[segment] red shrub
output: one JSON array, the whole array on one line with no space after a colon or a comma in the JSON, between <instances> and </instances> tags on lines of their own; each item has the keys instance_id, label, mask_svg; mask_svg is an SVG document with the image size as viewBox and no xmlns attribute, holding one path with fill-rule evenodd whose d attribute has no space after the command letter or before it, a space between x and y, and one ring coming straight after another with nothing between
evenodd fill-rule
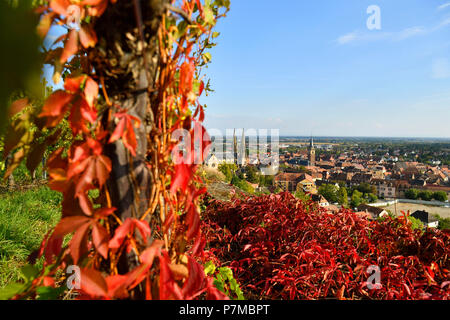
<instances>
[{"instance_id":1,"label":"red shrub","mask_svg":"<svg viewBox=\"0 0 450 320\"><path fill-rule=\"evenodd\" d=\"M247 298L288 299L344 298L349 299L446 299L450 298L449 234L437 230L413 231L408 220L403 217L395 219L389 218L382 222L371 222L356 215L351 211L343 209L339 213L330 215L313 203L302 203L287 192L276 195L236 199L231 202L222 202L215 200L207 200L207 208L204 214L203 229L209 243L209 257L218 260L232 269ZM381 289L368 290L366 281L370 275L367 270L370 265L377 265L381 271Z\"/></svg>"}]
</instances>

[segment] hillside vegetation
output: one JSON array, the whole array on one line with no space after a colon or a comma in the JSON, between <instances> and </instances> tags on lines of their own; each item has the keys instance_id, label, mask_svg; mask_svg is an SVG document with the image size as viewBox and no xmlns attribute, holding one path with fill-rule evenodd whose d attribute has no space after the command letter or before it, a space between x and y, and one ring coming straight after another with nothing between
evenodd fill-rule
<instances>
[{"instance_id":1,"label":"hillside vegetation","mask_svg":"<svg viewBox=\"0 0 450 320\"><path fill-rule=\"evenodd\" d=\"M312 202L301 202L288 193L266 196L235 199L230 202L211 200L207 203L204 215L203 229L209 244L209 258L217 265L226 265L232 269L246 297L256 299L322 299L326 298L341 299L450 299L450 231L413 229L410 221L404 217L388 218L383 221L368 221L348 209L335 214L328 214ZM369 284L377 284L369 278L374 267L379 268L381 288L373 289Z\"/></svg>"},{"instance_id":2,"label":"hillside vegetation","mask_svg":"<svg viewBox=\"0 0 450 320\"><path fill-rule=\"evenodd\" d=\"M44 235L49 229L55 225L60 217L60 207L61 197L59 193L52 191L46 187L40 187L37 189L32 189L25 191L10 193L5 193L0 195L0 288L6 286L9 282L18 280L20 275L20 267L24 265L29 254L34 250L38 248Z\"/></svg>"}]
</instances>

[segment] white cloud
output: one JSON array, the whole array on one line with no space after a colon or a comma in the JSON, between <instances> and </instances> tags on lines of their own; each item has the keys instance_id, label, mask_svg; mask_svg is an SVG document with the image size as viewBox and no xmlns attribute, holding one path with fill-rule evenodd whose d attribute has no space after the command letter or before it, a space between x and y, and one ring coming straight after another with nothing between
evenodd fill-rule
<instances>
[{"instance_id":1,"label":"white cloud","mask_svg":"<svg viewBox=\"0 0 450 320\"><path fill-rule=\"evenodd\" d=\"M450 24L450 18L447 18L441 22L437 28L443 27Z\"/></svg>"},{"instance_id":2,"label":"white cloud","mask_svg":"<svg viewBox=\"0 0 450 320\"><path fill-rule=\"evenodd\" d=\"M418 26L414 26L416 27L407 28L401 31L396 34L393 35L396 36L398 40L401 40L415 36L421 35L427 33L427 31L424 27Z\"/></svg>"},{"instance_id":3,"label":"white cloud","mask_svg":"<svg viewBox=\"0 0 450 320\"><path fill-rule=\"evenodd\" d=\"M351 32L353 33L349 33L340 37L336 40L339 44L344 44L352 42L358 39L358 34L355 32Z\"/></svg>"},{"instance_id":4,"label":"white cloud","mask_svg":"<svg viewBox=\"0 0 450 320\"><path fill-rule=\"evenodd\" d=\"M432 66L432 78L435 79L443 79L450 78L450 65L448 60L444 58L440 58L442 59L437 59L433 61Z\"/></svg>"},{"instance_id":5,"label":"white cloud","mask_svg":"<svg viewBox=\"0 0 450 320\"><path fill-rule=\"evenodd\" d=\"M398 32L360 32L356 31L343 35L336 39L337 44L343 45L358 42L370 42L383 40L398 41L424 34L428 32L424 27L418 26L407 28Z\"/></svg>"},{"instance_id":6,"label":"white cloud","mask_svg":"<svg viewBox=\"0 0 450 320\"><path fill-rule=\"evenodd\" d=\"M364 32L366 33L356 31L355 32L349 33L338 38L336 41L338 44L343 45L358 42L366 42L380 40L389 38L391 35L390 33L370 32Z\"/></svg>"},{"instance_id":7,"label":"white cloud","mask_svg":"<svg viewBox=\"0 0 450 320\"><path fill-rule=\"evenodd\" d=\"M442 10L448 7L450 7L450 2L443 4L438 7L438 10Z\"/></svg>"},{"instance_id":8,"label":"white cloud","mask_svg":"<svg viewBox=\"0 0 450 320\"><path fill-rule=\"evenodd\" d=\"M338 44L343 45L358 42L370 42L384 40L399 41L418 36L429 34L449 25L450 25L450 17L443 20L438 24L432 27L415 26L406 28L402 30L394 32L380 32L366 31L364 32L356 31L343 35L339 37L335 40ZM450 6L450 3L447 4Z\"/></svg>"}]
</instances>

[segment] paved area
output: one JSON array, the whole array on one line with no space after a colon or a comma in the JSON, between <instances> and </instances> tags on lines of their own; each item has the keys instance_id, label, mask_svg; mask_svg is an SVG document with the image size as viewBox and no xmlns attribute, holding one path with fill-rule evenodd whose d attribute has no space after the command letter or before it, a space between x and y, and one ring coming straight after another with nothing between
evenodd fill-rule
<instances>
[{"instance_id":1,"label":"paved area","mask_svg":"<svg viewBox=\"0 0 450 320\"><path fill-rule=\"evenodd\" d=\"M392 205L382 208L389 210L393 213L395 214L397 209L397 215L401 215L401 211L403 211L407 212L408 210L412 213L418 210L421 210L426 211L432 214L439 214L441 217L446 218L450 218L450 208L441 207L433 206L428 206L419 204L401 203L397 203L396 205Z\"/></svg>"}]
</instances>

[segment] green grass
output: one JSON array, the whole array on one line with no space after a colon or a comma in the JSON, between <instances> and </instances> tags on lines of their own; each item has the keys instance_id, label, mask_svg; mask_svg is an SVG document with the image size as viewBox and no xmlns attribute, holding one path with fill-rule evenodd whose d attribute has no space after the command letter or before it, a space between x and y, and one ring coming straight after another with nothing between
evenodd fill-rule
<instances>
[{"instance_id":1,"label":"green grass","mask_svg":"<svg viewBox=\"0 0 450 320\"><path fill-rule=\"evenodd\" d=\"M444 218L437 214L436 213L436 218L438 218L439 222L438 228L442 230L446 229L450 229L450 218Z\"/></svg>"},{"instance_id":2,"label":"green grass","mask_svg":"<svg viewBox=\"0 0 450 320\"><path fill-rule=\"evenodd\" d=\"M59 221L61 209L60 208L61 198L60 194L51 190L47 187L40 187L36 189L20 192L13 192L0 195L0 288L6 286L9 282L18 280L20 274L19 269L26 263L26 259L33 250L38 249L45 233Z\"/></svg>"}]
</instances>

